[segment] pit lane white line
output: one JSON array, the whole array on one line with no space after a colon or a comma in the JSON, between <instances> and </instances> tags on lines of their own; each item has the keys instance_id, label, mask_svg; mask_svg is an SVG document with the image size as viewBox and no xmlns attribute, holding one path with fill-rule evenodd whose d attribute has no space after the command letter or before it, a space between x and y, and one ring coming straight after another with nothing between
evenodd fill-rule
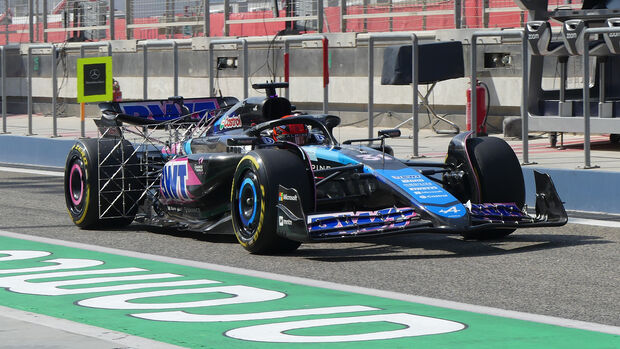
<instances>
[{"instance_id":1,"label":"pit lane white line","mask_svg":"<svg viewBox=\"0 0 620 349\"><path fill-rule=\"evenodd\" d=\"M62 177L64 176L64 172L60 171L54 171L42 170L30 169L22 168L8 167L0 166L0 171L18 173L22 173L33 174L51 176Z\"/></svg>"},{"instance_id":2,"label":"pit lane white line","mask_svg":"<svg viewBox=\"0 0 620 349\"><path fill-rule=\"evenodd\" d=\"M35 236L28 235L0 230L0 236L3 236L64 246L131 257L176 264L228 273L243 275L279 281L294 283L307 286L316 287L405 301L458 310L535 322L559 326L620 335L620 327L549 316L520 312L445 300L381 290L298 277L214 264L124 250Z\"/></svg>"},{"instance_id":3,"label":"pit lane white line","mask_svg":"<svg viewBox=\"0 0 620 349\"><path fill-rule=\"evenodd\" d=\"M592 219L570 218L569 216L568 223L569 223L585 225L598 226L605 227L620 228L620 222L616 221L596 220Z\"/></svg>"}]
</instances>

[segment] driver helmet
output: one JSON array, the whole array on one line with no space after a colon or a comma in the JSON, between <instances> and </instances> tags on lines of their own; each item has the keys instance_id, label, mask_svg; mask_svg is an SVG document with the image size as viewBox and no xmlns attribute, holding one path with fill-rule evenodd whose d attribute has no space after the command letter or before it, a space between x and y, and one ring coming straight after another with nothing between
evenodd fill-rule
<instances>
[{"instance_id":1,"label":"driver helmet","mask_svg":"<svg viewBox=\"0 0 620 349\"><path fill-rule=\"evenodd\" d=\"M303 124L286 124L288 125L283 125L273 128L273 136L274 140L279 141L285 141L294 143L298 145L305 145L308 141L309 135L309 131L307 126ZM293 115L290 115L282 117L285 118Z\"/></svg>"}]
</instances>

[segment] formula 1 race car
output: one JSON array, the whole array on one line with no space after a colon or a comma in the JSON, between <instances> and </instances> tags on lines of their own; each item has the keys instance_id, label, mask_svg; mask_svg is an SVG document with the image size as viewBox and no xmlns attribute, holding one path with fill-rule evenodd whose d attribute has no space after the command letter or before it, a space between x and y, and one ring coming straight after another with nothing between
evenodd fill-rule
<instances>
[{"instance_id":1,"label":"formula 1 race car","mask_svg":"<svg viewBox=\"0 0 620 349\"><path fill-rule=\"evenodd\" d=\"M213 104L202 110L178 98L162 101L118 102L101 104L104 116L97 121L101 135L96 139L81 139L74 145L67 157L65 173L66 203L73 222L82 229L127 225L134 221L157 226L206 232L230 220L239 244L252 253L281 253L295 250L303 242L337 241L355 238L418 232L456 233L468 239L502 238L518 228L565 225L567 216L550 176L535 171L536 192L536 214L529 215L525 206L525 187L522 171L516 155L502 139L491 137L472 137L472 133L462 133L451 139L445 163L396 159L384 141L401 135L399 130L381 130L376 138L351 140L339 143L331 132L341 122L337 116L295 113L288 99L276 96L276 88L287 88L288 83L266 83L252 86L267 91L267 97L251 97L233 104L234 98L215 98Z\"/></svg>"}]
</instances>

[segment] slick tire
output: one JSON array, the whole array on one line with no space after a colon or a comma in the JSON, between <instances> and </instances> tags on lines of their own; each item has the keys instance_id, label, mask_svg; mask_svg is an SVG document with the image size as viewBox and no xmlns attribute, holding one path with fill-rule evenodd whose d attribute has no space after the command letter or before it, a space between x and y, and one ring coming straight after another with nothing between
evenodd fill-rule
<instances>
[{"instance_id":1,"label":"slick tire","mask_svg":"<svg viewBox=\"0 0 620 349\"><path fill-rule=\"evenodd\" d=\"M525 185L522 170L519 161L511 147L503 139L492 137L479 137L470 139L467 144L468 152L479 182L482 203L514 203L521 209L525 206ZM498 239L509 235L517 229L511 228L507 229L493 229L463 233L463 238L481 240Z\"/></svg>"},{"instance_id":2,"label":"slick tire","mask_svg":"<svg viewBox=\"0 0 620 349\"><path fill-rule=\"evenodd\" d=\"M300 242L294 241L276 235L277 221L278 186L282 185L288 188L296 189L302 201L302 205L306 211L313 203L314 198L311 189L313 184L306 171L304 163L298 156L287 150L279 149L262 149L249 152L238 164L234 176L231 192L231 209L233 229L239 243L248 251L254 254L274 254L292 252L300 246Z\"/></svg>"},{"instance_id":3,"label":"slick tire","mask_svg":"<svg viewBox=\"0 0 620 349\"><path fill-rule=\"evenodd\" d=\"M64 190L67 209L74 224L83 229L90 229L114 227L122 227L130 224L133 220L137 209L138 190L140 186L138 177L139 167L138 160L134 157L126 161L124 179L114 179L122 162L121 152L132 155L134 147L128 142L124 140L122 148L113 146L119 141L112 139L83 139L74 144L69 153L66 160L64 180ZM108 211L102 220L99 216L99 206ZM100 185L104 185L107 181L105 192L99 193ZM99 175L100 171L104 178L99 183ZM100 170L99 161L103 162ZM121 197L114 201L122 193Z\"/></svg>"}]
</instances>

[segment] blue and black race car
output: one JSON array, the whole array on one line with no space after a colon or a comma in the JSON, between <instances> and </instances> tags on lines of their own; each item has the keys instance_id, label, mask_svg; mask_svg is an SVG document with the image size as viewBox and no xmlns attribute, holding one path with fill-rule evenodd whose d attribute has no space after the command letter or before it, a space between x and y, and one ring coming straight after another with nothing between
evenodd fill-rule
<instances>
[{"instance_id":1,"label":"blue and black race car","mask_svg":"<svg viewBox=\"0 0 620 349\"><path fill-rule=\"evenodd\" d=\"M400 135L398 130L381 130L376 138L351 140L339 143L331 132L341 122L337 116L295 113L288 99L276 96L276 89L289 87L286 83L266 83L253 86L267 91L267 97L253 97L240 101L230 98L217 98L213 109L188 108L180 98L160 103L173 105L158 110L172 112L173 117L152 118L152 108L127 114L125 102L101 104L104 116L99 123L101 135L98 139L79 140L68 155L65 173L65 190L67 207L74 223L83 228L126 225L135 220L146 224L205 232L230 221L239 243L251 253L279 253L293 251L303 242L339 241L354 238L422 232L460 234L468 239L489 239L507 236L518 228L565 225L567 216L550 176L535 171L536 192L536 214L528 214L525 205L525 187L520 164L512 149L502 139L491 137L472 137L472 133L462 133L452 138L445 162L396 159L385 140ZM128 135L138 135L142 141L129 141Z\"/></svg>"}]
</instances>

